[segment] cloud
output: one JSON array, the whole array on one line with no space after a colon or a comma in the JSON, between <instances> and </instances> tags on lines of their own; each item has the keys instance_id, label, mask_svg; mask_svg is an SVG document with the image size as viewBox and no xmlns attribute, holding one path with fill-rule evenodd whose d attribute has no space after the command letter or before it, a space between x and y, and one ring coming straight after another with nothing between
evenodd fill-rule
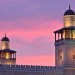
<instances>
[{"instance_id":1,"label":"cloud","mask_svg":"<svg viewBox=\"0 0 75 75\"><path fill-rule=\"evenodd\" d=\"M50 66L48 65L54 66L55 64L55 60L54 55L47 55L43 56L32 56L28 57L30 56L24 57L23 56L17 57L17 64L30 65L38 65L42 66L40 65Z\"/></svg>"},{"instance_id":2,"label":"cloud","mask_svg":"<svg viewBox=\"0 0 75 75\"><path fill-rule=\"evenodd\" d=\"M21 30L17 31L14 30L12 31L13 30L7 32L7 38L8 36L11 42L11 49L16 49L18 51L19 50L18 54L19 53L20 55L22 49L23 51L23 56L25 52L26 55L35 55L48 54L50 51L50 43L52 43L53 45L52 39L49 34L49 30L40 30L26 31L19 31ZM3 35L4 32L1 33L1 39L2 37L4 34ZM52 54L52 51L51 52Z\"/></svg>"},{"instance_id":3,"label":"cloud","mask_svg":"<svg viewBox=\"0 0 75 75\"><path fill-rule=\"evenodd\" d=\"M18 30L16 29L21 30L36 30L43 29L41 30L45 29L48 29L49 31L49 29L53 31L54 30L57 28L61 27L62 27L63 24L62 23L60 20L52 19L50 19L50 16L46 15L39 18L29 19L24 18L26 19L20 19L13 21L0 21L0 30L12 30L10 29L14 30L12 29ZM57 26L58 26L59 27L57 27Z\"/></svg>"},{"instance_id":4,"label":"cloud","mask_svg":"<svg viewBox=\"0 0 75 75\"><path fill-rule=\"evenodd\" d=\"M59 16L62 15L58 13L61 13L62 13L63 9L62 11L62 8L58 6L58 3L60 3L59 4L61 7L60 0L58 1L60 2L57 2L57 0L56 1L52 0L54 1L46 0L47 1L43 0L44 1L40 0L35 0L37 1L33 0L0 0L1 1L0 4L1 2L0 7L0 20L5 21L3 20L8 21L6 20L11 21L15 21L17 19L30 18L28 19L32 18L31 19L40 17L44 15L48 15L47 14L51 15L51 18L58 18L59 20ZM56 11L60 11L57 13L55 13ZM63 1L62 2L63 4Z\"/></svg>"},{"instance_id":5,"label":"cloud","mask_svg":"<svg viewBox=\"0 0 75 75\"><path fill-rule=\"evenodd\" d=\"M21 20L14 22L2 22L1 25L2 23L6 26L4 28L3 24L0 28L1 34L2 37L4 34L5 33L7 33L7 36L10 38L11 42L11 49L13 49L17 50L18 54L18 55L22 55L27 56L27 55L31 56L35 55L35 56L39 55L54 54L54 35L53 31L56 29L60 28L62 25L63 24L58 21L52 20L50 22L49 17L48 19L46 15L45 17L38 19L30 20L32 19L28 20ZM23 25L20 25L21 24ZM27 26L28 25L30 26ZM31 26L33 27L30 27Z\"/></svg>"},{"instance_id":6,"label":"cloud","mask_svg":"<svg viewBox=\"0 0 75 75\"><path fill-rule=\"evenodd\" d=\"M62 1L58 0L59 1L55 0L56 1L52 0L42 0L44 1L40 0L0 0L0 38L2 38L3 37L5 33L7 33L7 37L9 37L11 42L10 45L11 43L11 49L17 50L17 64L32 64L33 66L33 64L37 65L35 64L44 65L54 65L54 54L55 50L54 45L54 35L53 31L60 29L62 27L63 27L62 17L63 17L64 10L63 6L64 2L63 0ZM19 61L22 59L22 62ZM53 62L52 60L53 58ZM59 7L60 6L62 7ZM36 61L33 61L34 60Z\"/></svg>"}]
</instances>

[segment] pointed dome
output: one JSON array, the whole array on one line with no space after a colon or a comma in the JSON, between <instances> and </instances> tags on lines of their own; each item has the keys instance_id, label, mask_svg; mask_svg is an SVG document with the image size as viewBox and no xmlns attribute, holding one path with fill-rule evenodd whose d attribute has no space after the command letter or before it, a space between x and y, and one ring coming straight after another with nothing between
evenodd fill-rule
<instances>
[{"instance_id":1,"label":"pointed dome","mask_svg":"<svg viewBox=\"0 0 75 75\"><path fill-rule=\"evenodd\" d=\"M7 38L5 33L5 37L2 38L1 41L10 41L8 37Z\"/></svg>"},{"instance_id":2,"label":"pointed dome","mask_svg":"<svg viewBox=\"0 0 75 75\"><path fill-rule=\"evenodd\" d=\"M69 10L68 10L64 13L64 17L66 15L75 15L75 12L72 10L71 9L69 4Z\"/></svg>"}]
</instances>

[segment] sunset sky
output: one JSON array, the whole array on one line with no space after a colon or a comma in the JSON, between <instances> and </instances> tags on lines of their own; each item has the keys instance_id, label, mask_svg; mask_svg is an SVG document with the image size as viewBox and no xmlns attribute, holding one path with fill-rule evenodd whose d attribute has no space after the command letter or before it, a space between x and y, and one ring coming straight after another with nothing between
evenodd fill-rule
<instances>
[{"instance_id":1,"label":"sunset sky","mask_svg":"<svg viewBox=\"0 0 75 75\"><path fill-rule=\"evenodd\" d=\"M3 36L4 38L5 33L6 33L8 38L10 39L11 49L16 50L17 52L17 64L32 65L55 65L55 56L54 51L55 53L54 40L54 35L53 31L54 31L61 28L62 26L63 28L63 15L66 9L67 11L69 4L71 5L71 9L75 10L75 0L0 0L0 40Z\"/></svg>"}]
</instances>

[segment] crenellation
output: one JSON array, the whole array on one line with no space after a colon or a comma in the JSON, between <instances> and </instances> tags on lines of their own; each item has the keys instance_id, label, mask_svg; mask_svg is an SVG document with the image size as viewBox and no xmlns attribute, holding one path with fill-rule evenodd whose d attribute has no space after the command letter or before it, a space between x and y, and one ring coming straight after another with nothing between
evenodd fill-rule
<instances>
[{"instance_id":1,"label":"crenellation","mask_svg":"<svg viewBox=\"0 0 75 75\"><path fill-rule=\"evenodd\" d=\"M25 68L30 68L30 65L25 65Z\"/></svg>"},{"instance_id":2,"label":"crenellation","mask_svg":"<svg viewBox=\"0 0 75 75\"><path fill-rule=\"evenodd\" d=\"M53 66L55 67L51 66L39 66L27 65L0 65L0 69L13 70L24 70L28 71L26 70L31 71L49 71L58 70L62 70L62 67Z\"/></svg>"},{"instance_id":3,"label":"crenellation","mask_svg":"<svg viewBox=\"0 0 75 75\"><path fill-rule=\"evenodd\" d=\"M12 67L13 68L17 67L14 65L10 65L10 69Z\"/></svg>"},{"instance_id":4,"label":"crenellation","mask_svg":"<svg viewBox=\"0 0 75 75\"><path fill-rule=\"evenodd\" d=\"M19 67L24 68L25 68L25 65L22 65Z\"/></svg>"},{"instance_id":5,"label":"crenellation","mask_svg":"<svg viewBox=\"0 0 75 75\"><path fill-rule=\"evenodd\" d=\"M32 70L33 69L37 67L36 66L31 65Z\"/></svg>"}]
</instances>

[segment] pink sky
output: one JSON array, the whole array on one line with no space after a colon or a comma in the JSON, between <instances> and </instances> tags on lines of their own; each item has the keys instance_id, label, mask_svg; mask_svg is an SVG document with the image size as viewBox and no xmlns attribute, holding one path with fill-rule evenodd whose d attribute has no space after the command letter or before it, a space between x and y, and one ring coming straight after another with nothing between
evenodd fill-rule
<instances>
[{"instance_id":1,"label":"pink sky","mask_svg":"<svg viewBox=\"0 0 75 75\"><path fill-rule=\"evenodd\" d=\"M5 35L3 34L7 33L7 38L8 36L11 42L11 49L13 49L17 51L17 64L32 65L55 65L55 55L54 38L54 33L52 33L56 30L61 28L62 26L63 28L63 15L65 11L65 6L64 2L65 2L64 0L60 1L62 0L0 0L0 39ZM70 3L72 8L75 10L74 5L75 7L75 1L73 0L72 1L72 2L69 0L66 5L66 9L68 9L69 2Z\"/></svg>"}]
</instances>

